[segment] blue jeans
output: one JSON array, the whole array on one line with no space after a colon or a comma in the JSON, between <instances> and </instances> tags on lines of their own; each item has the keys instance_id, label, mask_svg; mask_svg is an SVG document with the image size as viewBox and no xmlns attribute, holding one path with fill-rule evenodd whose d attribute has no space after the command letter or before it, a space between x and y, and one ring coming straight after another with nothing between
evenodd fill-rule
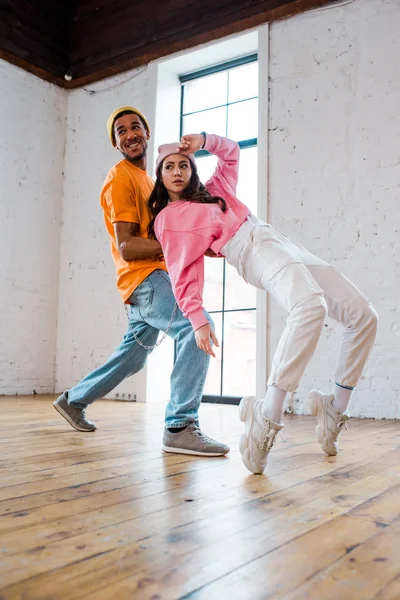
<instances>
[{"instance_id":1,"label":"blue jeans","mask_svg":"<svg viewBox=\"0 0 400 600\"><path fill-rule=\"evenodd\" d=\"M128 330L123 340L104 365L99 367L89 374L79 383L68 391L68 400L71 405L83 408L109 393L124 379L140 371L145 365L147 357L152 350L147 350L136 342L133 333L147 346L155 345L160 330L165 331L171 318L175 306L175 302L168 274L162 270L155 270L136 289L131 296L128 311ZM171 397L167 405L165 419L166 427L181 427L193 422L198 424L198 413L209 363L209 356L197 347L192 326L178 308L168 335L176 341L176 358L171 377ZM210 316L206 313L208 319L213 326Z\"/></svg>"}]
</instances>

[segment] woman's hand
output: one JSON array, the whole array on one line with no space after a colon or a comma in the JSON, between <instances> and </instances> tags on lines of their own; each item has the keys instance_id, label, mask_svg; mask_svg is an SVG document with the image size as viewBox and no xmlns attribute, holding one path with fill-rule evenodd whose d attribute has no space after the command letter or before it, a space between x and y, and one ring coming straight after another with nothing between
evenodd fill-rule
<instances>
[{"instance_id":1,"label":"woman's hand","mask_svg":"<svg viewBox=\"0 0 400 600\"><path fill-rule=\"evenodd\" d=\"M202 134L190 134L182 136L181 141L177 148L179 152L181 151L185 152L194 153L201 149L205 142L205 136Z\"/></svg>"},{"instance_id":2,"label":"woman's hand","mask_svg":"<svg viewBox=\"0 0 400 600\"><path fill-rule=\"evenodd\" d=\"M213 330L209 324L206 324L195 331L195 337L197 346L202 350L208 354L215 358L215 355L212 348L212 342L219 348L219 343L217 338Z\"/></svg>"}]
</instances>

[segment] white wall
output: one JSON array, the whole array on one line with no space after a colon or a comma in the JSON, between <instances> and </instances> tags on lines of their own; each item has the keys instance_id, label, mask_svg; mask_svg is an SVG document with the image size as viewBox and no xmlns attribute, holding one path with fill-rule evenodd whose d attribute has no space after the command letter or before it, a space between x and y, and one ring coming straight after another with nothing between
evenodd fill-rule
<instances>
[{"instance_id":1,"label":"white wall","mask_svg":"<svg viewBox=\"0 0 400 600\"><path fill-rule=\"evenodd\" d=\"M111 147L106 130L106 121L110 113L119 106L126 105L137 106L147 115L152 105L152 92L149 100L147 68L130 72L69 93L68 104L67 137L65 157L65 175L61 247L57 347L56 390L60 391L75 384L90 371L104 362L121 340L126 329L127 323L124 307L116 288L115 270L110 251L109 237L104 225L102 210L99 203L99 194L104 180L111 166L122 158L121 154ZM127 380L111 393L110 397L134 399L144 402L146 375L143 370L139 375Z\"/></svg>"},{"instance_id":2,"label":"white wall","mask_svg":"<svg viewBox=\"0 0 400 600\"><path fill-rule=\"evenodd\" d=\"M62 90L0 59L0 125L1 137L0 168L0 221L1 225L0 246L1 265L0 274L0 394L46 393L54 390L54 373L59 262L59 240L65 137L67 94Z\"/></svg>"},{"instance_id":3,"label":"white wall","mask_svg":"<svg viewBox=\"0 0 400 600\"><path fill-rule=\"evenodd\" d=\"M358 0L346 6L311 13L273 24L270 30L270 83L271 93L269 134L270 220L275 226L304 244L308 249L342 269L373 302L380 316L380 327L376 347L352 403L352 414L373 417L400 417L400 283L399 244L400 204L400 7L398 0ZM331 388L340 329L329 322L314 358L295 397L295 411L307 411L304 401L310 387ZM281 311L274 307L271 314L272 348L276 345L283 324Z\"/></svg>"}]
</instances>

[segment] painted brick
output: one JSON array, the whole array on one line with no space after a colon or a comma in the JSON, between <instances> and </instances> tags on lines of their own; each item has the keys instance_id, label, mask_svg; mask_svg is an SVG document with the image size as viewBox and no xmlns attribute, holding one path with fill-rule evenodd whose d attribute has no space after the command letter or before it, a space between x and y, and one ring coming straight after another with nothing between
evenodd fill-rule
<instances>
[{"instance_id":1,"label":"painted brick","mask_svg":"<svg viewBox=\"0 0 400 600\"><path fill-rule=\"evenodd\" d=\"M393 419L399 415L400 311L398 298L400 293L399 229L400 217L400 57L400 6L397 0L358 0L345 6L305 14L271 26L270 90L270 222L304 245L311 251L336 265L371 299L379 314L380 324L377 343L351 405L352 415ZM306 397L309 389L315 387L331 391L336 355L340 342L340 327L329 321L312 361L295 396L294 412L308 412ZM275 347L284 323L284 313L273 304L271 346Z\"/></svg>"},{"instance_id":2,"label":"painted brick","mask_svg":"<svg viewBox=\"0 0 400 600\"><path fill-rule=\"evenodd\" d=\"M53 392L54 380L59 262L59 242L61 215L67 99L66 92L20 69L0 60L0 119L1 141L0 164L0 218L1 222L0 253L2 264L0 271L0 394L24 394Z\"/></svg>"}]
</instances>

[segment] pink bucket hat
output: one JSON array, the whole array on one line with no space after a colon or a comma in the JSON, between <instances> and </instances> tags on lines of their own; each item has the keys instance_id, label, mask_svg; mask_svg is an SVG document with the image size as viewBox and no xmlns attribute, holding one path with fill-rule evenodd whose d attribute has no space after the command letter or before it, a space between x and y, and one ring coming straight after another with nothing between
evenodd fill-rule
<instances>
[{"instance_id":1,"label":"pink bucket hat","mask_svg":"<svg viewBox=\"0 0 400 600\"><path fill-rule=\"evenodd\" d=\"M178 152L177 147L178 149L179 141L174 143L165 144L159 146L158 151L159 153L156 162L156 173L158 170L159 166L166 157L173 154L180 154L188 158L195 167L196 165L194 154L185 152L184 151Z\"/></svg>"}]
</instances>

